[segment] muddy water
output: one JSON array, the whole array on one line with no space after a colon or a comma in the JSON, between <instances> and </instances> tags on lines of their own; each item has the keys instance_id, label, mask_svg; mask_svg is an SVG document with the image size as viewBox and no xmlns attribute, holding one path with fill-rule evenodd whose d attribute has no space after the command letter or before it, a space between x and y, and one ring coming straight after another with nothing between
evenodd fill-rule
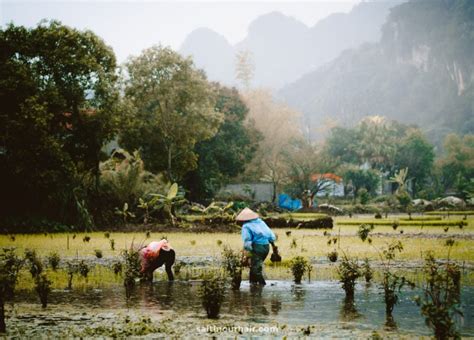
<instances>
[{"instance_id":1,"label":"muddy water","mask_svg":"<svg viewBox=\"0 0 474 340\"><path fill-rule=\"evenodd\" d=\"M221 313L223 319L240 321L252 324L263 324L274 323L290 325L324 325L325 329L337 331L341 324L356 330L374 330L383 328L385 323L385 312L382 292L378 287L361 284L357 286L354 305L344 304L344 293L337 281L319 281L297 285L284 281L268 281L267 286L262 289L251 287L244 281L239 292L228 292ZM199 282L178 282L171 283L163 282L156 282L151 285L141 285L135 291L131 299L127 302L122 287L68 292L60 290L53 291L50 298L50 303L53 309L65 313L75 311L115 311L131 310L152 316L170 313L176 318L182 317L195 322L203 321L204 313L198 295ZM396 324L396 332L414 335L430 335L431 331L426 326L417 306L412 299L419 291L406 289L402 291L400 299L394 310L394 317ZM468 286L462 289L462 307L465 317L457 319L462 336L474 336L474 287ZM37 297L32 293L22 293L17 296L16 303L25 305L37 303Z\"/></svg>"}]
</instances>

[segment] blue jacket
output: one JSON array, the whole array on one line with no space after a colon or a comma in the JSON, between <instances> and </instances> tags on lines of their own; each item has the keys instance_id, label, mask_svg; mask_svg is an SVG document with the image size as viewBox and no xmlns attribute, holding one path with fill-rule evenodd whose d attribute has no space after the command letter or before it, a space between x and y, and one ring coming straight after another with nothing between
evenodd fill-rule
<instances>
[{"instance_id":1,"label":"blue jacket","mask_svg":"<svg viewBox=\"0 0 474 340\"><path fill-rule=\"evenodd\" d=\"M252 243L264 245L268 244L276 240L275 234L271 230L264 221L259 218L251 220L244 223L242 227L242 239L244 243L244 249L251 251L252 249Z\"/></svg>"}]
</instances>

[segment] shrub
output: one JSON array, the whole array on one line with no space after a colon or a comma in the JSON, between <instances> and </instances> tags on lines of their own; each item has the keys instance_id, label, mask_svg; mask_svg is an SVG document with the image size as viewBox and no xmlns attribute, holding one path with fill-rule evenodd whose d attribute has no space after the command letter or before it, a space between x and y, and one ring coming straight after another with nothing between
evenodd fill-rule
<instances>
[{"instance_id":1,"label":"shrub","mask_svg":"<svg viewBox=\"0 0 474 340\"><path fill-rule=\"evenodd\" d=\"M84 235L83 242L85 243L90 241L91 237L86 235L85 237Z\"/></svg>"},{"instance_id":2,"label":"shrub","mask_svg":"<svg viewBox=\"0 0 474 340\"><path fill-rule=\"evenodd\" d=\"M372 224L363 224L359 226L358 232L357 232L360 239L361 239L364 243L367 239L370 244L372 242L371 238L369 236L370 232L374 229L374 225Z\"/></svg>"},{"instance_id":3,"label":"shrub","mask_svg":"<svg viewBox=\"0 0 474 340\"><path fill-rule=\"evenodd\" d=\"M327 256L330 262L336 262L338 258L338 252L336 250L332 250L334 251L329 252Z\"/></svg>"},{"instance_id":4,"label":"shrub","mask_svg":"<svg viewBox=\"0 0 474 340\"><path fill-rule=\"evenodd\" d=\"M35 250L26 249L25 252L25 258L30 267L30 272L33 278L34 278L41 274L43 270L43 265L41 261L38 257Z\"/></svg>"},{"instance_id":5,"label":"shrub","mask_svg":"<svg viewBox=\"0 0 474 340\"><path fill-rule=\"evenodd\" d=\"M129 299L131 295L132 291L135 286L136 279L140 277L141 275L140 271L141 267L141 263L139 253L136 249L131 248L122 252L122 256L124 260L124 285L127 299Z\"/></svg>"},{"instance_id":6,"label":"shrub","mask_svg":"<svg viewBox=\"0 0 474 340\"><path fill-rule=\"evenodd\" d=\"M68 289L70 290L72 289L72 285L74 274L76 274L78 271L78 265L72 262L67 262L67 266L68 284Z\"/></svg>"},{"instance_id":7,"label":"shrub","mask_svg":"<svg viewBox=\"0 0 474 340\"><path fill-rule=\"evenodd\" d=\"M53 271L56 271L59 266L60 261L61 259L58 253L56 252L52 252L48 255L47 260L48 262Z\"/></svg>"},{"instance_id":8,"label":"shrub","mask_svg":"<svg viewBox=\"0 0 474 340\"><path fill-rule=\"evenodd\" d=\"M370 199L370 195L367 189L363 188L362 188L358 190L357 194L359 198L360 202L362 205L366 205L369 201Z\"/></svg>"},{"instance_id":9,"label":"shrub","mask_svg":"<svg viewBox=\"0 0 474 340\"><path fill-rule=\"evenodd\" d=\"M87 263L83 260L81 260L78 265L77 269L79 274L85 278L87 278L90 271L90 269Z\"/></svg>"},{"instance_id":10,"label":"shrub","mask_svg":"<svg viewBox=\"0 0 474 340\"><path fill-rule=\"evenodd\" d=\"M233 290L239 290L242 278L243 258L243 253L240 251L234 251L229 247L225 246L222 252L224 268L228 274L231 278L231 286Z\"/></svg>"},{"instance_id":11,"label":"shrub","mask_svg":"<svg viewBox=\"0 0 474 340\"><path fill-rule=\"evenodd\" d=\"M202 300L203 307L205 308L208 318L213 319L217 319L219 316L221 306L225 296L225 281L219 276L215 275L205 279L203 281L200 288L199 294Z\"/></svg>"},{"instance_id":12,"label":"shrub","mask_svg":"<svg viewBox=\"0 0 474 340\"><path fill-rule=\"evenodd\" d=\"M348 258L344 253L342 260L337 269L338 274L344 290L346 294L346 300L351 301L354 299L355 281L362 275L360 267L356 260Z\"/></svg>"},{"instance_id":13,"label":"shrub","mask_svg":"<svg viewBox=\"0 0 474 340\"><path fill-rule=\"evenodd\" d=\"M117 261L112 264L112 268L115 275L117 275L121 273L122 273L122 271L123 267L121 262L119 261Z\"/></svg>"},{"instance_id":14,"label":"shrub","mask_svg":"<svg viewBox=\"0 0 474 340\"><path fill-rule=\"evenodd\" d=\"M292 272L294 279L295 284L300 284L303 276L307 270L308 268L308 262L304 257L298 256L297 256L290 261L290 268Z\"/></svg>"},{"instance_id":15,"label":"shrub","mask_svg":"<svg viewBox=\"0 0 474 340\"><path fill-rule=\"evenodd\" d=\"M5 315L5 311L4 306L6 301L12 299L14 295L14 292L19 272L23 263L21 259L16 256L14 248L2 248L0 254L0 333L6 333Z\"/></svg>"},{"instance_id":16,"label":"shrub","mask_svg":"<svg viewBox=\"0 0 474 340\"><path fill-rule=\"evenodd\" d=\"M51 282L47 277L45 273L38 275L35 279L35 288L37 292L41 302L42 306L42 308L46 308L47 306L49 293L51 292Z\"/></svg>"},{"instance_id":17,"label":"shrub","mask_svg":"<svg viewBox=\"0 0 474 340\"><path fill-rule=\"evenodd\" d=\"M113 250L114 252L115 248L115 241L114 239L110 239L109 241L111 250Z\"/></svg>"},{"instance_id":18,"label":"shrub","mask_svg":"<svg viewBox=\"0 0 474 340\"><path fill-rule=\"evenodd\" d=\"M373 270L370 265L369 260L368 258L365 258L362 267L362 273L365 279L366 283L370 283L373 277Z\"/></svg>"},{"instance_id":19,"label":"shrub","mask_svg":"<svg viewBox=\"0 0 474 340\"><path fill-rule=\"evenodd\" d=\"M438 263L431 253L425 258L424 272L426 276L423 288L424 293L423 297L415 297L415 301L421 308L421 312L425 319L428 326L433 329L436 339L458 338L459 334L456 329L456 325L454 319L454 315L463 315L459 307L460 303L460 285L461 271L457 265L449 261L444 264Z\"/></svg>"},{"instance_id":20,"label":"shrub","mask_svg":"<svg viewBox=\"0 0 474 340\"><path fill-rule=\"evenodd\" d=\"M97 258L99 259L103 257L103 254L101 250L100 249L96 249L95 248L94 253L96 257Z\"/></svg>"}]
</instances>

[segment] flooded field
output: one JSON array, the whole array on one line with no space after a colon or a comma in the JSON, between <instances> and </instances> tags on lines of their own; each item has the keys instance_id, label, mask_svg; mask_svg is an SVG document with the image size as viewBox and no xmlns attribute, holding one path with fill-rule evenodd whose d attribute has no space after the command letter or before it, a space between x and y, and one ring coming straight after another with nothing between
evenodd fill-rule
<instances>
[{"instance_id":1,"label":"flooded field","mask_svg":"<svg viewBox=\"0 0 474 340\"><path fill-rule=\"evenodd\" d=\"M9 306L12 316L8 321L10 328L9 335L94 336L117 336L130 334L141 335L190 335L235 334L253 332L257 335L271 334L278 336L290 335L345 336L368 336L374 332L388 336L407 336L422 335L429 336L431 332L426 325L418 307L412 299L421 292L404 288L394 311L395 325L387 326L385 322L383 295L378 286L360 283L356 287L355 304L347 304L344 300L344 293L338 281L318 281L296 285L286 281L269 281L263 289L243 283L240 292L228 291L221 312L221 319L212 321L206 318L197 293L199 281L177 281L173 283L160 281L138 286L127 302L121 285L101 289L55 290L51 293L49 308L42 310L34 293L26 291L17 293L13 309ZM461 294L463 317L458 322L461 336L474 337L474 286L463 286Z\"/></svg>"}]
</instances>

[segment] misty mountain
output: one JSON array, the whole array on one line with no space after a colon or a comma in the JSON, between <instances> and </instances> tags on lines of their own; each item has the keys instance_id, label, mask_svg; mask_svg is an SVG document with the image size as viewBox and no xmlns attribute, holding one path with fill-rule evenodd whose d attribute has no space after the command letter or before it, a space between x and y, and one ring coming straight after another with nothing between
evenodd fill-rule
<instances>
[{"instance_id":1,"label":"misty mountain","mask_svg":"<svg viewBox=\"0 0 474 340\"><path fill-rule=\"evenodd\" d=\"M366 42L375 42L379 40L381 35L381 29L390 8L402 1L401 0L361 3L353 8L352 12L333 14L310 27L291 17L286 16L278 12L273 12L259 17L250 24L247 35L244 40L232 47L221 35L206 28L199 29L188 35L180 50L181 55L192 55L197 66L204 69L208 75L209 79L220 81L228 85L235 84L234 76L235 72L235 53L242 50L247 50L251 52L255 70L253 85L277 89L311 71L338 56L343 50L359 46Z\"/></svg>"},{"instance_id":2,"label":"misty mountain","mask_svg":"<svg viewBox=\"0 0 474 340\"><path fill-rule=\"evenodd\" d=\"M186 56L191 55L195 64L200 68L205 70L207 75L210 80L215 80L220 81L226 84L231 84L234 80L234 51L232 45L227 41L225 37L207 28L198 28L189 34L183 43L180 49L180 53Z\"/></svg>"},{"instance_id":3,"label":"misty mountain","mask_svg":"<svg viewBox=\"0 0 474 340\"><path fill-rule=\"evenodd\" d=\"M468 133L474 132L474 38L474 2L467 0L446 1L442 0L412 1L393 8L383 29L382 37L378 43L366 44L356 49L345 51L336 59L281 90L279 94L290 105L302 111L305 118L305 123L313 132L330 121L343 125L352 125L365 115L381 115L407 123L417 124L427 132L431 140L439 144L441 139L449 132Z\"/></svg>"}]
</instances>

